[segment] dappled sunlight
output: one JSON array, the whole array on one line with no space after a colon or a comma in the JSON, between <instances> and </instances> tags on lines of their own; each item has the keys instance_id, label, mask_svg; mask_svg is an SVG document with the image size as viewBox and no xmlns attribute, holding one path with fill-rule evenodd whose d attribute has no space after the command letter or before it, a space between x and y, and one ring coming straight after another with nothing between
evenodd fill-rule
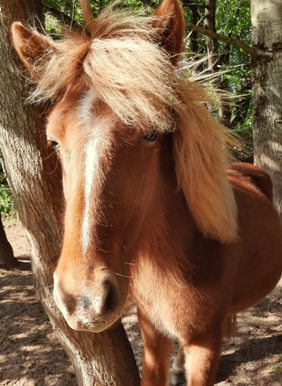
<instances>
[{"instance_id":1,"label":"dappled sunlight","mask_svg":"<svg viewBox=\"0 0 282 386\"><path fill-rule=\"evenodd\" d=\"M273 160L273 158L271 158L265 154L264 153L260 155L260 159L262 163L274 171L280 171L280 167L279 163Z\"/></svg>"},{"instance_id":2,"label":"dappled sunlight","mask_svg":"<svg viewBox=\"0 0 282 386\"><path fill-rule=\"evenodd\" d=\"M238 315L238 330L236 336L230 340L226 340L223 345L223 350L219 365L218 380L217 386L226 385L226 379L230 379L234 384L264 386L281 386L282 370L282 278L280 282L270 295L261 301L255 306L248 309Z\"/></svg>"},{"instance_id":3,"label":"dappled sunlight","mask_svg":"<svg viewBox=\"0 0 282 386\"><path fill-rule=\"evenodd\" d=\"M11 271L7 271L0 269L0 279L1 283L0 296L1 305L0 310L1 329L0 332L0 366L1 370L0 377L0 385L51 386L75 386L77 383L74 374L73 369L67 356L59 344L56 338L46 314L36 297L33 287L33 280L31 271L21 271L17 269Z\"/></svg>"},{"instance_id":4,"label":"dappled sunlight","mask_svg":"<svg viewBox=\"0 0 282 386\"><path fill-rule=\"evenodd\" d=\"M268 140L270 141L266 141L269 147L274 151L281 152L282 154L282 147L281 143L280 143L276 141L270 140L272 141Z\"/></svg>"}]
</instances>

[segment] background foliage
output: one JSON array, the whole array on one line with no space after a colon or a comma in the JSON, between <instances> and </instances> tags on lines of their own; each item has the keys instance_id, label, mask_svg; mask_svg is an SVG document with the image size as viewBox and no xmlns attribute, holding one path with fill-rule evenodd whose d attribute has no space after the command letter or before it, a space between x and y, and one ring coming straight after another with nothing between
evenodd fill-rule
<instances>
[{"instance_id":1,"label":"background foliage","mask_svg":"<svg viewBox=\"0 0 282 386\"><path fill-rule=\"evenodd\" d=\"M3 171L2 165L0 162L0 212L3 218L12 218L16 216L16 209L13 202L10 189Z\"/></svg>"},{"instance_id":2,"label":"background foliage","mask_svg":"<svg viewBox=\"0 0 282 386\"><path fill-rule=\"evenodd\" d=\"M251 134L252 128L252 104L251 81L250 58L245 52L230 45L229 50L229 62L223 69L231 69L232 71L225 75L227 90L236 95L244 95L245 98L238 108L234 109L230 127L236 130L244 136ZM242 40L246 45L251 45L251 25L250 0L221 0L218 4L217 8L216 19L217 32L225 36L230 36L235 39ZM224 45L219 41L219 48L224 52Z\"/></svg>"}]
</instances>

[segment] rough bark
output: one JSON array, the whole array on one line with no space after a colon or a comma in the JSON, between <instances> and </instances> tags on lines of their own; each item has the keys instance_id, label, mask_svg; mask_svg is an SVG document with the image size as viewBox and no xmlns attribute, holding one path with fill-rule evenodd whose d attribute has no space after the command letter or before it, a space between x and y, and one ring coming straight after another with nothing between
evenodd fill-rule
<instances>
[{"instance_id":1,"label":"rough bark","mask_svg":"<svg viewBox=\"0 0 282 386\"><path fill-rule=\"evenodd\" d=\"M0 216L0 260L2 260L6 269L11 269L17 266L18 265L18 261L14 256L13 250L11 245L8 240L3 226L1 215Z\"/></svg>"},{"instance_id":2,"label":"rough bark","mask_svg":"<svg viewBox=\"0 0 282 386\"><path fill-rule=\"evenodd\" d=\"M185 46L189 47L190 50L194 53L198 53L199 49L197 35L197 31L192 30L189 34L187 38L185 40ZM188 5L192 15L192 23L193 25L197 25L198 21L198 8L196 4L190 4L192 5Z\"/></svg>"},{"instance_id":3,"label":"rough bark","mask_svg":"<svg viewBox=\"0 0 282 386\"><path fill-rule=\"evenodd\" d=\"M0 142L10 186L20 219L27 232L31 247L32 264L36 288L39 297L64 348L74 364L79 384L85 386L122 386L126 385L135 386L140 384L138 371L133 354L121 322L110 330L100 334L93 334L73 331L66 324L54 303L52 295L53 277L53 270L60 252L61 244L63 206L60 168L57 160L47 147L44 126L45 115L43 110L25 104L24 100L27 94L27 87L19 70L20 64L11 46L10 35L10 28L12 20L28 21L34 14L39 15L42 9L40 1L32 0L15 1L5 0L0 0L0 50L1 54L0 69Z\"/></svg>"},{"instance_id":4,"label":"rough bark","mask_svg":"<svg viewBox=\"0 0 282 386\"><path fill-rule=\"evenodd\" d=\"M224 92L224 85L223 85L220 76L214 79L213 84L217 95L218 105L218 114L219 120L222 124L226 126L230 126L231 115L231 111L228 94ZM212 73L218 73L220 69L220 65L223 64L221 60L224 57L220 55L219 50L218 39L214 36L206 35L207 52L208 56L209 71ZM216 0L206 0L205 3L206 6L205 11L205 17L203 25L205 29L215 34L216 32Z\"/></svg>"},{"instance_id":5,"label":"rough bark","mask_svg":"<svg viewBox=\"0 0 282 386\"><path fill-rule=\"evenodd\" d=\"M282 106L281 102L282 92L282 22L282 2L269 0L253 0L251 4L252 30L252 39L254 48L256 48L256 54L252 58L252 79L253 101L253 125L254 147L254 162L266 170L271 175L274 185L274 202L279 212L280 217L282 222Z\"/></svg>"},{"instance_id":6,"label":"rough bark","mask_svg":"<svg viewBox=\"0 0 282 386\"><path fill-rule=\"evenodd\" d=\"M217 72L218 70L218 40L215 38L211 37L207 35L206 38L207 52L208 56L209 68L211 72ZM204 28L215 33L216 32L215 27L215 18L216 4L216 0L206 0L205 3L206 6L205 11L205 18L203 22Z\"/></svg>"}]
</instances>

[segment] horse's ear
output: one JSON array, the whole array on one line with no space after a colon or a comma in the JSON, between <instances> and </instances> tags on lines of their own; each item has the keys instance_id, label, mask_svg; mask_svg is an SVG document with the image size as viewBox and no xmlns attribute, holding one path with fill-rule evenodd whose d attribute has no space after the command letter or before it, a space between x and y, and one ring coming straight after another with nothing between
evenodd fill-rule
<instances>
[{"instance_id":1,"label":"horse's ear","mask_svg":"<svg viewBox=\"0 0 282 386\"><path fill-rule=\"evenodd\" d=\"M23 63L32 75L35 81L39 81L41 77L40 68L39 66L37 71L35 65L38 60L50 60L50 59L56 51L55 44L47 37L41 34L36 31L31 29L24 26L19 22L14 22L12 25L12 35L14 46L21 59Z\"/></svg>"},{"instance_id":2,"label":"horse's ear","mask_svg":"<svg viewBox=\"0 0 282 386\"><path fill-rule=\"evenodd\" d=\"M164 0L158 9L157 8L154 14L156 18L153 23L153 27L157 29L157 35L161 45L170 55L172 64L176 65L178 62L183 49L184 32L185 26L184 18L181 5L179 0Z\"/></svg>"}]
</instances>

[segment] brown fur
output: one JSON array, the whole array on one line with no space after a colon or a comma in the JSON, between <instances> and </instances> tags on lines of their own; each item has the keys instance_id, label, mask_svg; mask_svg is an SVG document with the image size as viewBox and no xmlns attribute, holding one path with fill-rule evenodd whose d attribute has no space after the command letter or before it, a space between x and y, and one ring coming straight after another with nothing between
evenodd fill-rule
<instances>
[{"instance_id":1,"label":"brown fur","mask_svg":"<svg viewBox=\"0 0 282 386\"><path fill-rule=\"evenodd\" d=\"M208 100L202 88L189 79L178 78L175 66L181 52L184 28L181 6L178 0L165 0L151 18L123 17L109 8L94 22L89 19L88 5L84 2L83 11L91 36L76 36L57 43L16 23L13 28L15 47L38 84L34 99L55 98L56 104L48 120L47 133L50 140L58 142L64 173L64 192L66 200L65 231L62 252L54 276L54 296L57 304L70 326L75 329L99 332L111 326L121 316L129 291L138 305L139 320L144 342L144 357L141 386L163 386L169 383L167 358L171 349L170 338L178 338L183 350L189 386L210 386L214 384L225 320L264 297L280 279L282 265L281 224L272 204L272 187L268 174L253 166L233 163L228 171L228 151L229 133L212 118L202 103Z\"/></svg>"}]
</instances>

